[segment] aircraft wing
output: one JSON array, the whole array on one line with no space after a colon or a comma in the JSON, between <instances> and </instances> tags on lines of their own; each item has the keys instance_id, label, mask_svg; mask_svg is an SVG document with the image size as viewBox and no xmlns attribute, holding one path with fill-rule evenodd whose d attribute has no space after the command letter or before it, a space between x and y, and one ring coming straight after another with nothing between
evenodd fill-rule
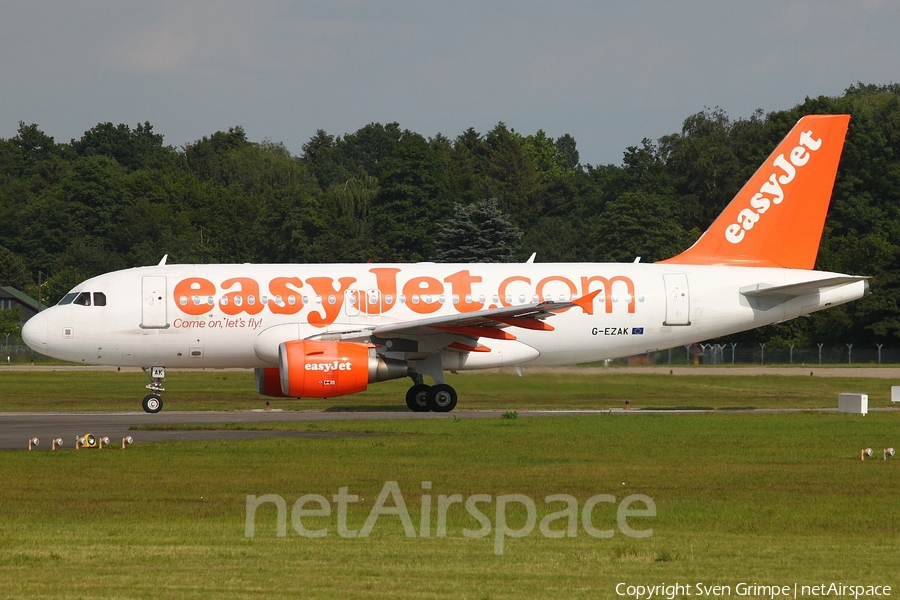
<instances>
[{"instance_id":1,"label":"aircraft wing","mask_svg":"<svg viewBox=\"0 0 900 600\"><path fill-rule=\"evenodd\" d=\"M574 307L586 309L601 290L597 290L585 296L565 302L547 301L522 305L489 309L474 312L440 316L377 326L370 332L373 336L381 338L408 336L433 335L437 333L448 333L477 339L481 337L514 340L516 336L503 330L510 327L518 327L535 330L552 331L553 327L543 321L555 313Z\"/></svg>"},{"instance_id":2,"label":"aircraft wing","mask_svg":"<svg viewBox=\"0 0 900 600\"><path fill-rule=\"evenodd\" d=\"M515 306L495 308L466 313L438 316L347 330L325 332L315 338L339 339L348 341L393 340L419 340L414 350L403 344L393 344L394 351L422 353L436 352L447 347L463 352L489 352L490 348L477 344L477 339L516 340L516 336L506 329L519 328L543 331L553 331L554 327L544 321L556 313L577 306L586 311L601 290L597 290L587 295L566 302L548 301Z\"/></svg>"}]
</instances>

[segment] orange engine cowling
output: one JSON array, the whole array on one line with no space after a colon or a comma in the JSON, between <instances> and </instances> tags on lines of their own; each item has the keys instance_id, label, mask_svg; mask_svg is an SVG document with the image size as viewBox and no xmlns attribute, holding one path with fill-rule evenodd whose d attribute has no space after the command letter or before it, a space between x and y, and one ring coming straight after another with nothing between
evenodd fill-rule
<instances>
[{"instance_id":1,"label":"orange engine cowling","mask_svg":"<svg viewBox=\"0 0 900 600\"><path fill-rule=\"evenodd\" d=\"M368 383L407 376L408 368L405 362L388 360L378 356L374 347L352 342L298 340L281 343L279 349L280 388L283 395L291 397L306 397L325 398L356 393L366 390Z\"/></svg>"}]
</instances>

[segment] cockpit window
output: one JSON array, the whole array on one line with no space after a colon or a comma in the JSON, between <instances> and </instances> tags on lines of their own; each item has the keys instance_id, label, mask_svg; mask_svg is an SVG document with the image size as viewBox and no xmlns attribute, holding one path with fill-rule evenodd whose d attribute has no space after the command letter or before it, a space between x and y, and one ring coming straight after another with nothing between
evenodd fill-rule
<instances>
[{"instance_id":1,"label":"cockpit window","mask_svg":"<svg viewBox=\"0 0 900 600\"><path fill-rule=\"evenodd\" d=\"M91 306L91 292L80 292L74 300L73 303L77 305Z\"/></svg>"},{"instance_id":2,"label":"cockpit window","mask_svg":"<svg viewBox=\"0 0 900 600\"><path fill-rule=\"evenodd\" d=\"M73 292L70 292L63 297L58 303L58 305L64 305L71 304L78 294Z\"/></svg>"},{"instance_id":3,"label":"cockpit window","mask_svg":"<svg viewBox=\"0 0 900 600\"><path fill-rule=\"evenodd\" d=\"M107 299L105 293L101 292L88 292L71 292L65 295L58 303L58 305L63 305L72 304L86 306L92 306L92 298L93 300L93 306L97 306L101 307L107 305Z\"/></svg>"}]
</instances>

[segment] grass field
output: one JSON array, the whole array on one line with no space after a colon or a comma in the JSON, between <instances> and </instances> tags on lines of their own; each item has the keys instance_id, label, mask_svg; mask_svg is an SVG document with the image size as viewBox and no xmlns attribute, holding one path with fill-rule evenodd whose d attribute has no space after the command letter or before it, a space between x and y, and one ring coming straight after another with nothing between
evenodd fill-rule
<instances>
[{"instance_id":1,"label":"grass field","mask_svg":"<svg viewBox=\"0 0 900 600\"><path fill-rule=\"evenodd\" d=\"M620 408L626 399L636 408L801 408L834 407L839 392L860 391L868 394L870 407L889 406L892 380L853 377L853 369L847 369L847 377L756 376L734 377L724 367L719 375L697 375L675 376L641 373L580 374L577 369L560 372L528 374L521 378L509 373L482 373L447 374L447 380L459 393L459 409ZM0 411L19 410L35 411L50 410L140 410L140 400L146 393L147 378L141 372L83 371L5 371L0 368ZM183 371L171 370L166 381L165 410L242 410L264 407L265 399L256 393L252 371ZM271 399L272 406L289 410L407 410L403 399L410 382L406 379L373 384L363 393L325 400L311 399Z\"/></svg>"},{"instance_id":2,"label":"grass field","mask_svg":"<svg viewBox=\"0 0 900 600\"><path fill-rule=\"evenodd\" d=\"M0 460L0 595L12 597L201 597L616 598L616 584L706 583L735 586L741 582L775 585L832 583L900 586L898 571L900 458L881 460L881 448L900 445L900 412L874 412L865 417L832 413L738 414L722 411L708 414L630 415L278 424L287 427L368 432L362 437L137 444L126 451L2 452ZM732 407L777 405L834 406L837 391L867 390L872 405L886 404L890 381L816 378L623 376L603 377L478 375L453 381L476 408L575 407L618 406L625 397L635 405ZM0 374L5 407L133 409L141 379L124 374L81 373L45 383ZM614 530L612 538L592 538L578 518L574 537L548 538L535 529L523 538L504 538L503 554L495 553L498 496L520 494L535 501L538 522L566 505L543 501L550 494L574 496L580 508L597 493L615 496L615 503L598 503L592 514L594 527ZM360 499L348 505L347 527L359 531L388 481L397 481L417 535L408 538L397 515L381 515L368 538L339 537L337 515L302 518L306 528L327 530L327 536L315 540L295 533L289 511L303 494L319 494L331 502L342 486ZM171 374L168 408L240 408L259 404L244 373ZM462 531L482 526L461 503L449 507L445 537L436 537L438 495L490 495L480 507L494 528L483 538L466 537ZM657 515L629 519L635 529L653 528L650 538L630 538L616 526L616 503L635 493L653 500ZM285 537L277 537L274 505L258 508L254 537L245 537L247 495L281 495L288 509ZM397 406L390 386L375 386L365 396L311 405L320 409ZM512 530L526 526L525 510L511 510L507 520ZM428 537L421 536L421 505L431 505ZM859 461L861 447L875 448L873 460ZM555 520L551 530L566 530L567 519Z\"/></svg>"}]
</instances>

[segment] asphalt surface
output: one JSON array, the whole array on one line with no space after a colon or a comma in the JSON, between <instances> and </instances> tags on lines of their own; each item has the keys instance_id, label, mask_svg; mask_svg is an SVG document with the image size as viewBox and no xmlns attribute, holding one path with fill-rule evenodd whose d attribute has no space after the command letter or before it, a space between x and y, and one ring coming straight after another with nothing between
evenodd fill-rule
<instances>
[{"instance_id":1,"label":"asphalt surface","mask_svg":"<svg viewBox=\"0 0 900 600\"><path fill-rule=\"evenodd\" d=\"M74 450L75 439L90 433L97 437L109 437L112 448L121 448L122 437L132 436L134 443L141 443L174 440L186 441L205 440L237 440L273 437L315 438L355 437L368 434L317 431L239 430L131 430L131 427L151 425L191 425L241 423L307 422L469 418L499 418L505 411L454 411L450 413L415 413L408 411L353 411L341 412L319 411L253 411L196 412L173 411L150 414L142 412L0 412L0 450L27 450L29 438L37 437L40 441L35 451L51 450L53 438L63 439L61 450ZM748 413L837 412L837 408L797 409L681 409L618 409L596 410L518 410L517 415L523 417L547 417L571 415L618 415L665 414L672 415L717 412ZM900 411L900 408L877 407L869 411Z\"/></svg>"},{"instance_id":2,"label":"asphalt surface","mask_svg":"<svg viewBox=\"0 0 900 600\"><path fill-rule=\"evenodd\" d=\"M165 410L154 415L141 412L0 412L0 450L27 449L29 438L38 437L41 443L34 449L39 451L50 450L53 438L63 439L63 450L73 450L76 438L91 433L98 437L108 436L113 447L120 447L122 438L130 435L138 443L178 440L235 440L277 437L319 438L357 436L361 434L316 431L234 430L211 430L131 431L131 427L146 425L173 425L284 422L351 421L397 419L473 418L498 418L504 411L471 411L457 410L450 413L413 413L405 410L394 411L261 411L193 412ZM869 368L753 367L651 367L617 368L613 367L569 368L535 369L534 372L548 371L587 374L618 373L670 373L674 375L780 375L832 377L859 377L900 379L900 368L893 367ZM708 412L703 410L662 410L658 411L613 409L606 410L518 410L520 416L556 416L576 414L630 414L635 415L652 413L673 414ZM2 365L0 370L106 370L102 367ZM754 409L729 412L799 412L806 409ZM835 409L814 409L826 412Z\"/></svg>"},{"instance_id":3,"label":"asphalt surface","mask_svg":"<svg viewBox=\"0 0 900 600\"><path fill-rule=\"evenodd\" d=\"M175 430L163 431L142 430L132 431L131 427L153 425L175 425L274 422L302 422L426 418L498 418L501 412L487 411L459 411L451 414L415 413L406 411L392 412L338 412L260 411L199 412L165 411L155 414L140 412L0 412L0 449L27 449L29 438L37 437L40 441L35 450L50 450L53 438L62 438L62 449L74 449L75 439L90 433L98 437L109 436L112 447L121 447L122 438L131 435L135 443L171 440L235 440L274 437L320 438L356 436L361 434L332 432L306 431Z\"/></svg>"}]
</instances>

